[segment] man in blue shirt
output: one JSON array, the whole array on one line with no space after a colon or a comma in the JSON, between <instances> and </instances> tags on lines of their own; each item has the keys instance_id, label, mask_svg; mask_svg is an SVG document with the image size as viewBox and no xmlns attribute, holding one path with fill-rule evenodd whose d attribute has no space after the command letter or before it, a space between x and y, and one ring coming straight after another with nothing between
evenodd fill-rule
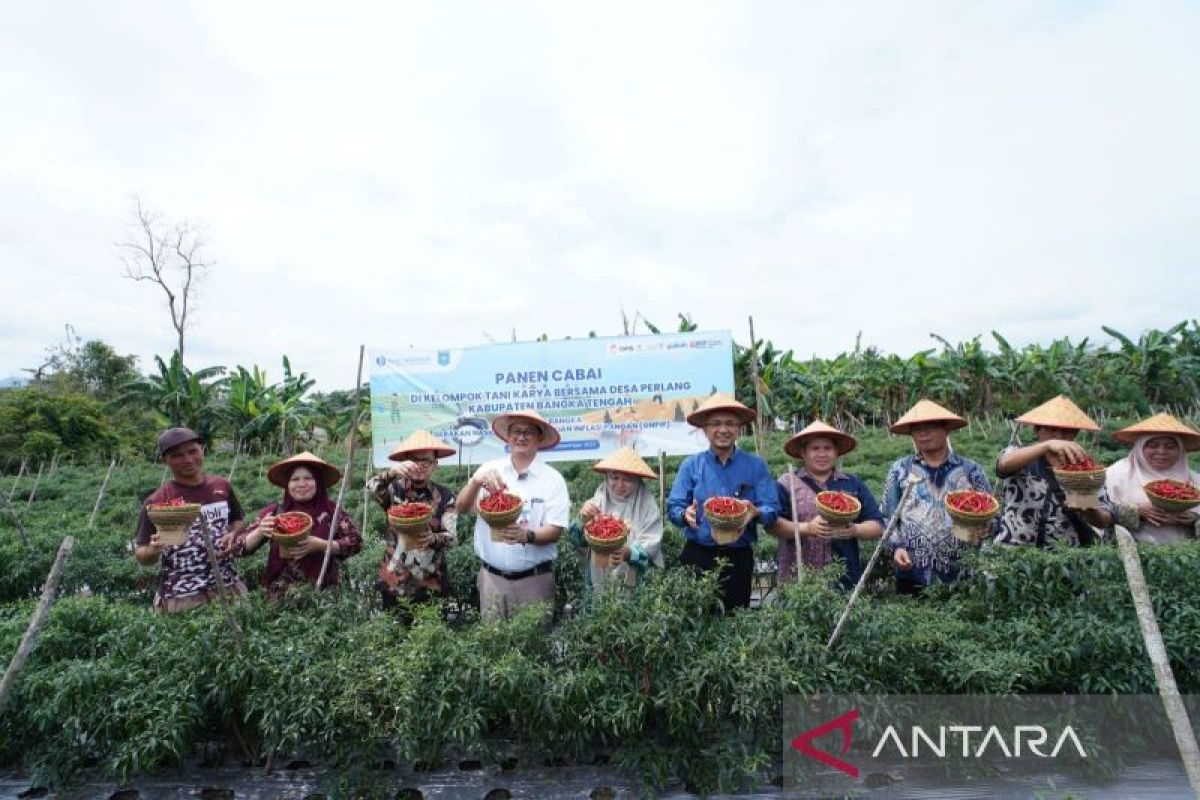
<instances>
[{"instance_id":1,"label":"man in blue shirt","mask_svg":"<svg viewBox=\"0 0 1200 800\"><path fill-rule=\"evenodd\" d=\"M668 514L671 521L683 530L687 540L679 561L700 573L717 569L717 558L725 559L728 563L721 571L719 581L722 602L726 610L749 606L754 566L753 549L759 523L769 529L775 522L778 512L778 499L774 481L763 458L739 450L736 443L742 427L754 419L754 412L728 395L717 393L686 418L688 423L703 430L710 446L706 451L688 457L678 470L668 501ZM740 536L731 544L719 545L703 512L704 503L711 497L735 497L751 503Z\"/></svg>"}]
</instances>

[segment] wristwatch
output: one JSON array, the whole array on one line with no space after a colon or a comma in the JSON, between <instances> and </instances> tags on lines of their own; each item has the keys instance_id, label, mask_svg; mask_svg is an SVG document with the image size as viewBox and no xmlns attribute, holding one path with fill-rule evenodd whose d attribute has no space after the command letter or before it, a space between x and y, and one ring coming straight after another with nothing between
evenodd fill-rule
<instances>
[{"instance_id":1,"label":"wristwatch","mask_svg":"<svg viewBox=\"0 0 1200 800\"><path fill-rule=\"evenodd\" d=\"M535 530L531 529L527 529L526 534L526 542L529 544L536 544L536 534Z\"/></svg>"}]
</instances>

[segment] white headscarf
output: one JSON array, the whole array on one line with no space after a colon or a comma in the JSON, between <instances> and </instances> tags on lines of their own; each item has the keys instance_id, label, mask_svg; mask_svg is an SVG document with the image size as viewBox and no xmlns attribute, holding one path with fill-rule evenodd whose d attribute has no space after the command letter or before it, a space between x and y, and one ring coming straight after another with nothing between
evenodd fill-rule
<instances>
[{"instance_id":1,"label":"white headscarf","mask_svg":"<svg viewBox=\"0 0 1200 800\"><path fill-rule=\"evenodd\" d=\"M1130 455L1110 465L1106 471L1106 487L1109 498L1114 503L1135 507L1149 502L1142 486L1157 480L1177 480L1195 484L1200 483L1200 474L1190 470L1183 441L1180 436L1171 436L1179 446L1180 458L1169 469L1160 471L1153 467L1145 455L1144 448L1150 439L1169 434L1146 434L1138 437L1130 451ZM1155 543L1174 542L1186 537L1192 532L1188 527L1177 525L1157 526L1144 521L1137 532L1137 540Z\"/></svg>"}]
</instances>

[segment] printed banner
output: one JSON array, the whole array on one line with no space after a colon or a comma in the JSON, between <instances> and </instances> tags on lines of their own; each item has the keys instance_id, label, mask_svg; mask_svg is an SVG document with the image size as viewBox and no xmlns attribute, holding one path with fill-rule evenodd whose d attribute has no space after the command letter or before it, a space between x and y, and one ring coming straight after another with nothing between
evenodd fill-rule
<instances>
[{"instance_id":1,"label":"printed banner","mask_svg":"<svg viewBox=\"0 0 1200 800\"><path fill-rule=\"evenodd\" d=\"M688 425L684 418L714 392L733 392L732 336L727 330L647 336L593 338L491 345L445 350L373 350L370 357L371 375L373 458L377 467L387 464L386 456L413 431L424 428L458 449L463 463L475 464L502 456L507 446L491 432L491 421L503 412L534 408L562 433L562 443L542 456L548 460L598 460L626 444L644 455L697 453L707 445L702 432ZM459 455L443 461L456 464Z\"/></svg>"}]
</instances>

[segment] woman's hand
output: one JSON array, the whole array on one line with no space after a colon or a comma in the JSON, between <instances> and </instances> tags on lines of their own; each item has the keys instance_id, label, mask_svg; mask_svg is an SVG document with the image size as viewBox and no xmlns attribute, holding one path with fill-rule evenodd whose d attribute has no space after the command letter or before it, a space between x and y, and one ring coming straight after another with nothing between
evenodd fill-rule
<instances>
[{"instance_id":1,"label":"woman's hand","mask_svg":"<svg viewBox=\"0 0 1200 800\"><path fill-rule=\"evenodd\" d=\"M908 571L913 568L913 564L907 550L903 548L897 548L893 554L893 562L901 571Z\"/></svg>"},{"instance_id":2,"label":"woman's hand","mask_svg":"<svg viewBox=\"0 0 1200 800\"><path fill-rule=\"evenodd\" d=\"M580 510L580 516L585 520L589 520L593 517L601 513L599 506L594 501L590 499L584 502Z\"/></svg>"},{"instance_id":3,"label":"woman's hand","mask_svg":"<svg viewBox=\"0 0 1200 800\"><path fill-rule=\"evenodd\" d=\"M1176 515L1169 512L1162 511L1147 503L1138 504L1137 509L1140 519L1144 522L1148 522L1153 525L1162 526L1177 524L1174 520Z\"/></svg>"},{"instance_id":4,"label":"woman's hand","mask_svg":"<svg viewBox=\"0 0 1200 800\"><path fill-rule=\"evenodd\" d=\"M616 567L628 560L630 553L630 549L627 545L620 548L609 553L609 567Z\"/></svg>"},{"instance_id":5,"label":"woman's hand","mask_svg":"<svg viewBox=\"0 0 1200 800\"><path fill-rule=\"evenodd\" d=\"M297 546L288 548L280 548L280 556L286 560L297 560L315 553L319 553L323 554L329 546L328 541L311 535L309 538Z\"/></svg>"}]
</instances>

